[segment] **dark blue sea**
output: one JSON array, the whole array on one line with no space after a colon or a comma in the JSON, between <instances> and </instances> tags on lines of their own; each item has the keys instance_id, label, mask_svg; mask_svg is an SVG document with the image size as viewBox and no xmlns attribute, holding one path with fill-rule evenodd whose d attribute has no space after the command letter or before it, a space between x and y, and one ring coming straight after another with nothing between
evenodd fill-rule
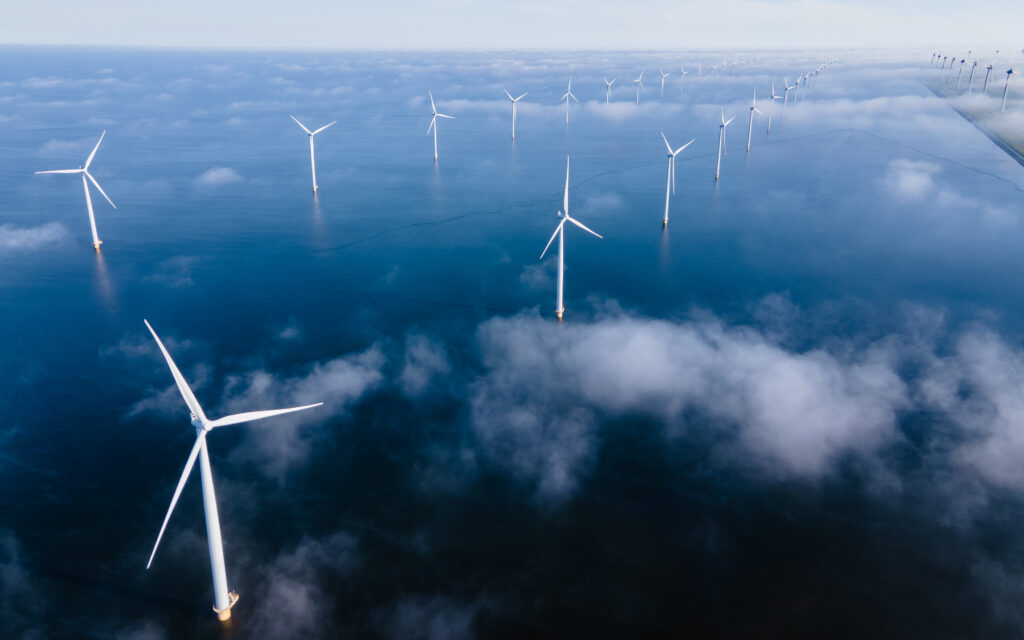
<instances>
[{"instance_id":1,"label":"dark blue sea","mask_svg":"<svg viewBox=\"0 0 1024 640\"><path fill-rule=\"evenodd\" d=\"M1024 622L1024 169L926 87L938 74L924 51L307 53L3 47L0 62L0 634L4 638L625 638L1020 637ZM150 571L146 562L195 435L185 406L142 319L153 324L210 416L323 401L325 406L298 415L216 430L208 435L230 586L241 595L228 627L215 618L198 470L187 484ZM538 258L559 220L568 155L570 213L604 238L566 227L565 320L555 320L555 253ZM103 130L107 133L89 170L118 208L91 191L102 251L93 251L80 177L33 172L82 166ZM663 229L667 159L661 131L680 152L668 227ZM312 193L307 136L288 115L313 128L338 121L316 137L318 194ZM773 104L769 94L834 58L833 65ZM720 180L714 179L721 113L730 118ZM429 90L443 113L434 163ZM521 95L515 141L506 91ZM760 110L745 151L753 90ZM559 103L571 75L578 104ZM1008 118L1024 107L1012 91ZM645 71L638 105L632 80Z\"/></svg>"}]
</instances>

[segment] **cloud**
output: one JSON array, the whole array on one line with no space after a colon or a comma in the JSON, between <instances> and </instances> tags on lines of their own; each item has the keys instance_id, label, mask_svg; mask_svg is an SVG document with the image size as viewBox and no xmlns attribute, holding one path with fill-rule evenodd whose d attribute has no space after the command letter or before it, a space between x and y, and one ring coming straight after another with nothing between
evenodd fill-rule
<instances>
[{"instance_id":1,"label":"cloud","mask_svg":"<svg viewBox=\"0 0 1024 640\"><path fill-rule=\"evenodd\" d=\"M0 635L9 638L22 637L26 638L43 637L36 634L35 627L38 623L45 596L24 566L23 554L20 542L11 531L0 530Z\"/></svg>"},{"instance_id":2,"label":"cloud","mask_svg":"<svg viewBox=\"0 0 1024 640\"><path fill-rule=\"evenodd\" d=\"M932 177L942 171L941 167L933 162L915 161L904 159L897 159L889 162L888 169L884 182L891 192L900 197L908 200L921 199L935 191L935 183Z\"/></svg>"},{"instance_id":3,"label":"cloud","mask_svg":"<svg viewBox=\"0 0 1024 640\"><path fill-rule=\"evenodd\" d=\"M177 289L191 287L194 283L191 277L191 273L195 265L199 262L199 258L194 256L175 256L159 263L154 273L144 277L143 281L158 283Z\"/></svg>"},{"instance_id":4,"label":"cloud","mask_svg":"<svg viewBox=\"0 0 1024 640\"><path fill-rule=\"evenodd\" d=\"M324 624L332 618L332 595L324 585L325 578L347 575L360 564L356 538L339 531L322 539L305 538L295 547L282 553L264 567L255 598L257 604L252 622L253 637L272 638L302 638L337 637Z\"/></svg>"},{"instance_id":5,"label":"cloud","mask_svg":"<svg viewBox=\"0 0 1024 640\"><path fill-rule=\"evenodd\" d=\"M664 422L668 433L686 432L686 416L695 412L713 420L728 444L722 446L772 476L816 479L831 473L839 461L850 456L868 457L898 436L896 413L909 404L907 389L883 348L836 354L823 350L791 351L751 328L730 328L711 318L684 322L644 319L617 313L585 324L559 325L540 318L535 312L508 318L497 318L483 323L477 332L486 373L472 385L470 400L472 426L483 454L536 488L539 498L558 501L572 495L593 461L598 444L600 417L649 416Z\"/></svg>"},{"instance_id":6,"label":"cloud","mask_svg":"<svg viewBox=\"0 0 1024 640\"><path fill-rule=\"evenodd\" d=\"M448 357L442 344L422 334L408 334L406 338L404 365L399 376L399 383L404 393L409 396L418 396L426 390L435 376L444 375L450 372L451 366Z\"/></svg>"},{"instance_id":7,"label":"cloud","mask_svg":"<svg viewBox=\"0 0 1024 640\"><path fill-rule=\"evenodd\" d=\"M227 167L215 167L206 171L195 179L195 183L200 186L209 187L214 187L237 183L243 181L242 176L232 169Z\"/></svg>"},{"instance_id":8,"label":"cloud","mask_svg":"<svg viewBox=\"0 0 1024 640\"><path fill-rule=\"evenodd\" d=\"M162 627L151 621L147 621L134 625L116 634L115 640L162 640L167 637L166 631Z\"/></svg>"},{"instance_id":9,"label":"cloud","mask_svg":"<svg viewBox=\"0 0 1024 640\"><path fill-rule=\"evenodd\" d=\"M37 227L20 228L9 224L0 225L0 252L9 252L36 249L65 241L69 235L67 230L60 222L51 222Z\"/></svg>"},{"instance_id":10,"label":"cloud","mask_svg":"<svg viewBox=\"0 0 1024 640\"><path fill-rule=\"evenodd\" d=\"M319 424L333 416L341 415L366 393L381 385L386 358L380 346L374 345L364 351L313 365L307 372L291 377L282 378L262 369L227 377L220 413L224 415L248 411L312 404L323 401L323 406L289 416L276 417L272 425L254 423L245 429L247 444L239 449L239 455L255 461L270 474L280 477L291 468L307 459L317 437L316 432L308 428L312 424Z\"/></svg>"},{"instance_id":11,"label":"cloud","mask_svg":"<svg viewBox=\"0 0 1024 640\"><path fill-rule=\"evenodd\" d=\"M473 622L480 607L480 603L460 603L444 596L408 598L398 602L392 608L378 616L379 625L383 630L386 637L396 640L467 640L474 637L472 629Z\"/></svg>"}]
</instances>

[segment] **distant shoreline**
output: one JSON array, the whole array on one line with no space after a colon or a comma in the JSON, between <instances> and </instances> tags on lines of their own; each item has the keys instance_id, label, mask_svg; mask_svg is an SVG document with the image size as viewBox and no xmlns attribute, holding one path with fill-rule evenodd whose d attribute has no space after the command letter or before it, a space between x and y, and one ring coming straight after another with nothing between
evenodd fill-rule
<instances>
[{"instance_id":1,"label":"distant shoreline","mask_svg":"<svg viewBox=\"0 0 1024 640\"><path fill-rule=\"evenodd\" d=\"M937 96L944 99L951 108L972 124L988 138L1020 164L1024 167L1024 140L1017 141L1008 139L985 125L985 121L990 117L995 115L995 112L984 110L977 110L969 112L959 108L948 99L960 95L945 88L936 86L930 83L923 83Z\"/></svg>"}]
</instances>

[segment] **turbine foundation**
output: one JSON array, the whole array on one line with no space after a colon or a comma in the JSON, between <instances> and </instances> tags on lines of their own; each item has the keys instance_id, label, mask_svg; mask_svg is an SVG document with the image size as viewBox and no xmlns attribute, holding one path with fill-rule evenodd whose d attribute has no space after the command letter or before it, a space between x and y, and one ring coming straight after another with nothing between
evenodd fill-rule
<instances>
[{"instance_id":1,"label":"turbine foundation","mask_svg":"<svg viewBox=\"0 0 1024 640\"><path fill-rule=\"evenodd\" d=\"M556 311L556 316L559 321L562 321L564 312L564 307L560 310Z\"/></svg>"},{"instance_id":2,"label":"turbine foundation","mask_svg":"<svg viewBox=\"0 0 1024 640\"><path fill-rule=\"evenodd\" d=\"M213 606L213 611L217 614L219 621L224 622L230 620L231 615L230 611L237 602L240 596L235 591L231 591L228 595L229 605L223 609L217 609L216 605Z\"/></svg>"}]
</instances>

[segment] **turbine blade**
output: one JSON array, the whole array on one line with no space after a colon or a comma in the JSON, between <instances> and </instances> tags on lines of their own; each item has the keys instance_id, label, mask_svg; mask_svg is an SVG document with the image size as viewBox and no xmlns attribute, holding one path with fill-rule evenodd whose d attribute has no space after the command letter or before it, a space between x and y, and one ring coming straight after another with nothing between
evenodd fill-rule
<instances>
[{"instance_id":1,"label":"turbine blade","mask_svg":"<svg viewBox=\"0 0 1024 640\"><path fill-rule=\"evenodd\" d=\"M579 103L579 101L577 97L573 94L570 91L568 95L572 98L572 99L578 103Z\"/></svg>"},{"instance_id":2,"label":"turbine blade","mask_svg":"<svg viewBox=\"0 0 1024 640\"><path fill-rule=\"evenodd\" d=\"M677 155L695 141L695 139L690 139L692 140L680 147L674 152L673 151L673 156Z\"/></svg>"},{"instance_id":3,"label":"turbine blade","mask_svg":"<svg viewBox=\"0 0 1024 640\"><path fill-rule=\"evenodd\" d=\"M567 155L567 167L566 174L565 187L563 201L563 211L567 217L569 214L569 197L568 193L569 189L569 176L570 160Z\"/></svg>"},{"instance_id":4,"label":"turbine blade","mask_svg":"<svg viewBox=\"0 0 1024 640\"><path fill-rule=\"evenodd\" d=\"M723 126L727 126L730 123L735 119L735 117L731 117L730 119L724 122Z\"/></svg>"},{"instance_id":5,"label":"turbine blade","mask_svg":"<svg viewBox=\"0 0 1024 640\"><path fill-rule=\"evenodd\" d=\"M168 352L148 321L144 319L144 322L156 341L172 373L174 379L182 396L191 412L205 424L207 420L200 405Z\"/></svg>"},{"instance_id":6,"label":"turbine blade","mask_svg":"<svg viewBox=\"0 0 1024 640\"><path fill-rule=\"evenodd\" d=\"M427 134L430 134L431 131L435 125L437 117L436 113L431 121L430 125L428 127Z\"/></svg>"},{"instance_id":7,"label":"turbine blade","mask_svg":"<svg viewBox=\"0 0 1024 640\"><path fill-rule=\"evenodd\" d=\"M559 232L562 228L566 219L564 217L563 220L557 225L555 230L545 247L539 259L542 260L548 249Z\"/></svg>"},{"instance_id":8,"label":"turbine blade","mask_svg":"<svg viewBox=\"0 0 1024 640\"><path fill-rule=\"evenodd\" d=\"M321 132L336 123L338 121L334 121L330 123L314 131L313 131L311 135L315 135Z\"/></svg>"},{"instance_id":9,"label":"turbine blade","mask_svg":"<svg viewBox=\"0 0 1024 640\"><path fill-rule=\"evenodd\" d=\"M673 151L663 132L661 132L661 135L663 139L668 150L669 154L673 154Z\"/></svg>"},{"instance_id":10,"label":"turbine blade","mask_svg":"<svg viewBox=\"0 0 1024 640\"><path fill-rule=\"evenodd\" d=\"M293 116L288 116L295 121L307 134L312 135L314 134L307 128L297 119Z\"/></svg>"},{"instance_id":11,"label":"turbine blade","mask_svg":"<svg viewBox=\"0 0 1024 640\"><path fill-rule=\"evenodd\" d=\"M528 94L528 92L523 92L525 93L521 95L516 98L515 97L515 101L519 101L520 100Z\"/></svg>"},{"instance_id":12,"label":"turbine blade","mask_svg":"<svg viewBox=\"0 0 1024 640\"><path fill-rule=\"evenodd\" d=\"M200 432L197 437L186 463L185 467L180 478L170 504L147 564L146 568L149 569L174 508L180 496L182 490L194 465L195 461L205 437L205 432Z\"/></svg>"},{"instance_id":13,"label":"turbine blade","mask_svg":"<svg viewBox=\"0 0 1024 640\"><path fill-rule=\"evenodd\" d=\"M232 415L212 421L208 425L209 429L264 419L270 417L304 410L320 406L324 403L323 402L314 404L284 409L271 410L248 412Z\"/></svg>"},{"instance_id":14,"label":"turbine blade","mask_svg":"<svg viewBox=\"0 0 1024 640\"><path fill-rule=\"evenodd\" d=\"M70 170L60 170L38 171L34 174L73 174L82 173L85 171L82 169L72 169Z\"/></svg>"},{"instance_id":15,"label":"turbine blade","mask_svg":"<svg viewBox=\"0 0 1024 640\"><path fill-rule=\"evenodd\" d=\"M97 189L111 205L112 207L116 209L116 206L103 190L93 176L87 171L83 170L85 175L93 184Z\"/></svg>"},{"instance_id":16,"label":"turbine blade","mask_svg":"<svg viewBox=\"0 0 1024 640\"><path fill-rule=\"evenodd\" d=\"M428 95L430 96L430 100L433 113L436 114L436 107L432 96L432 92L428 91Z\"/></svg>"},{"instance_id":17,"label":"turbine blade","mask_svg":"<svg viewBox=\"0 0 1024 640\"><path fill-rule=\"evenodd\" d=\"M603 239L603 236L595 232L581 223L575 219L567 216L567 220L575 224L586 231L598 237Z\"/></svg>"},{"instance_id":18,"label":"turbine blade","mask_svg":"<svg viewBox=\"0 0 1024 640\"><path fill-rule=\"evenodd\" d=\"M435 116L438 117L451 119L455 119L455 116L454 116L439 113Z\"/></svg>"},{"instance_id":19,"label":"turbine blade","mask_svg":"<svg viewBox=\"0 0 1024 640\"><path fill-rule=\"evenodd\" d=\"M504 90L505 95L512 101L515 102L515 100L507 90Z\"/></svg>"},{"instance_id":20,"label":"turbine blade","mask_svg":"<svg viewBox=\"0 0 1024 640\"><path fill-rule=\"evenodd\" d=\"M104 137L106 132L103 131L99 140L85 162L83 169L87 170L93 160Z\"/></svg>"}]
</instances>

